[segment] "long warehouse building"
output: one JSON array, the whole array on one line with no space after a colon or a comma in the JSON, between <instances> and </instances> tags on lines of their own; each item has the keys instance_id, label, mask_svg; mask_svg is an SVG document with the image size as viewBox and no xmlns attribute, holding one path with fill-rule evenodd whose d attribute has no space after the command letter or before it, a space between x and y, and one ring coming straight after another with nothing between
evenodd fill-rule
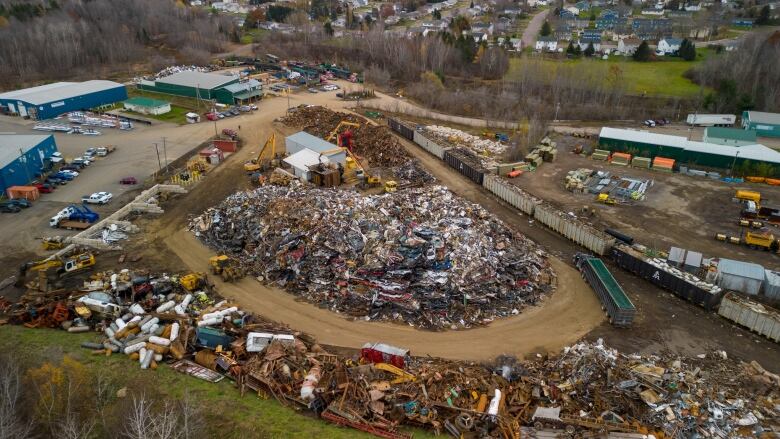
<instances>
[{"instance_id":1,"label":"long warehouse building","mask_svg":"<svg viewBox=\"0 0 780 439\"><path fill-rule=\"evenodd\" d=\"M166 94L195 98L205 100L212 100L222 104L231 105L244 102L248 102L260 97L262 93L262 86L260 82L254 79L241 82L239 76L191 71L185 71L157 79L153 81L143 80L138 82L137 87L142 90Z\"/></svg>"},{"instance_id":2,"label":"long warehouse building","mask_svg":"<svg viewBox=\"0 0 780 439\"><path fill-rule=\"evenodd\" d=\"M7 113L38 120L49 119L71 111L88 110L122 101L128 99L126 87L122 84L105 80L92 80L78 83L70 82L60 82L8 92L0 93L0 109Z\"/></svg>"},{"instance_id":3,"label":"long warehouse building","mask_svg":"<svg viewBox=\"0 0 780 439\"><path fill-rule=\"evenodd\" d=\"M774 166L776 175L780 175L780 153L761 144L734 146L688 140L686 137L660 134L643 131L603 127L599 136L599 146L611 151L624 152L639 156L660 157L672 158L679 164L692 166L696 165L715 168L728 169L746 164L753 166L764 163Z\"/></svg>"},{"instance_id":4,"label":"long warehouse building","mask_svg":"<svg viewBox=\"0 0 780 439\"><path fill-rule=\"evenodd\" d=\"M742 117L742 126L747 130L755 130L758 136L773 137L780 137L780 113L773 113L753 111L744 111Z\"/></svg>"},{"instance_id":5,"label":"long warehouse building","mask_svg":"<svg viewBox=\"0 0 780 439\"><path fill-rule=\"evenodd\" d=\"M0 135L0 190L4 194L7 188L14 186L22 186L27 185L40 173L51 166L52 156L58 151L53 135Z\"/></svg>"}]
</instances>

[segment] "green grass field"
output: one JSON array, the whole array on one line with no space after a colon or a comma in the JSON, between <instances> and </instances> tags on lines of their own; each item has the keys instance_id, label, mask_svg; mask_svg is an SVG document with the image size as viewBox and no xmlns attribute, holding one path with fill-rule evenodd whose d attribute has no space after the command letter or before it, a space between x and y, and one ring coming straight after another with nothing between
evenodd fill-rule
<instances>
[{"instance_id":1,"label":"green grass field","mask_svg":"<svg viewBox=\"0 0 780 439\"><path fill-rule=\"evenodd\" d=\"M123 355L116 354L109 357L91 355L89 350L81 348L80 344L85 341L99 341L100 336L95 334L71 334L61 330L39 329L28 329L17 326L0 326L0 351L13 354L13 358L30 367L36 367L45 361L54 361L63 355L68 355L85 365L89 374L94 376L100 372L119 388L127 386L129 394L143 386L158 389L166 399L180 398L186 391L194 398L202 412L207 424L205 437L216 437L234 439L250 437L293 438L334 438L370 438L375 437L352 429L341 428L283 406L272 399L262 399L251 393L242 397L232 381L227 378L215 384L194 378L175 371L162 364L156 371L140 369L137 362L133 362ZM432 434L419 430L413 430L415 438L433 438Z\"/></svg>"},{"instance_id":2,"label":"green grass field","mask_svg":"<svg viewBox=\"0 0 780 439\"><path fill-rule=\"evenodd\" d=\"M606 74L611 66L618 66L629 93L637 95L683 97L693 97L701 91L701 87L684 77L683 74L708 56L712 56L708 50L697 50L697 60L688 62L675 57L661 57L657 61L643 62L637 62L629 57L617 56L610 56L608 60L603 60L594 58L560 59L538 58L534 55L519 57L510 60L510 67L505 78L509 80L517 79L522 72L524 63L539 63L546 76L552 78L557 68L573 68L582 73L595 75Z\"/></svg>"}]
</instances>

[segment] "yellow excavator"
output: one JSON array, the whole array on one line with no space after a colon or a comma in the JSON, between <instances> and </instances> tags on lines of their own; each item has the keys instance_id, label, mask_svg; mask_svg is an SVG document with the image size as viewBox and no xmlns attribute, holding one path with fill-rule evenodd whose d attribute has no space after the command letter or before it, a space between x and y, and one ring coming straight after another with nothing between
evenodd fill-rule
<instances>
[{"instance_id":1,"label":"yellow excavator","mask_svg":"<svg viewBox=\"0 0 780 439\"><path fill-rule=\"evenodd\" d=\"M391 384L400 384L410 382L414 382L418 379L416 376L397 367L387 363L376 363L372 365L376 369L382 370L391 373L398 377L391 381Z\"/></svg>"},{"instance_id":2,"label":"yellow excavator","mask_svg":"<svg viewBox=\"0 0 780 439\"><path fill-rule=\"evenodd\" d=\"M331 142L334 140L339 133L342 127L347 126L356 128L360 127L360 124L351 122L344 120L342 120L329 134L325 139L326 141ZM344 145L340 145L338 146L347 147Z\"/></svg>"},{"instance_id":3,"label":"yellow excavator","mask_svg":"<svg viewBox=\"0 0 780 439\"><path fill-rule=\"evenodd\" d=\"M96 259L92 253L82 253L67 257L58 257L43 259L45 260L32 261L22 265L19 270L18 284L23 284L29 272L46 272L44 273L54 272L59 277L65 277L83 271L90 269L95 265Z\"/></svg>"},{"instance_id":4,"label":"yellow excavator","mask_svg":"<svg viewBox=\"0 0 780 439\"><path fill-rule=\"evenodd\" d=\"M244 274L238 263L235 259L225 255L218 255L209 258L209 265L213 274L220 275L225 282L231 282L242 278Z\"/></svg>"},{"instance_id":5,"label":"yellow excavator","mask_svg":"<svg viewBox=\"0 0 780 439\"><path fill-rule=\"evenodd\" d=\"M249 161L245 162L244 167L245 172L249 173L253 173L261 170L263 166L264 162L263 157L264 152L270 147L271 151L269 162L273 160L276 156L275 137L275 133L273 133L266 142L256 158Z\"/></svg>"},{"instance_id":6,"label":"yellow excavator","mask_svg":"<svg viewBox=\"0 0 780 439\"><path fill-rule=\"evenodd\" d=\"M348 148L344 148L347 154L346 163L346 170L349 172L354 171L355 177L360 180L365 187L373 187L381 184L381 178L368 172L363 166L357 157Z\"/></svg>"}]
</instances>

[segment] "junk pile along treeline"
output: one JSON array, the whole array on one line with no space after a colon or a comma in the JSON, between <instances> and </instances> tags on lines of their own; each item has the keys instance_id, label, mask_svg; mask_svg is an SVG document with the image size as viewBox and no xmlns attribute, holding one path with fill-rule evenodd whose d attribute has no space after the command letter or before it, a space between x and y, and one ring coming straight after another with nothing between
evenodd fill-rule
<instances>
[{"instance_id":1,"label":"junk pile along treeline","mask_svg":"<svg viewBox=\"0 0 780 439\"><path fill-rule=\"evenodd\" d=\"M294 184L288 187L266 186L232 195L221 204L191 221L190 229L208 245L239 260L245 270L262 281L275 284L308 301L341 313L367 320L392 320L427 329L465 328L488 323L496 318L517 314L526 306L535 304L551 290L552 272L542 250L529 239L512 231L479 206L466 201L440 186L427 186L389 194L365 196L355 191L323 190Z\"/></svg>"},{"instance_id":2,"label":"junk pile along treeline","mask_svg":"<svg viewBox=\"0 0 780 439\"><path fill-rule=\"evenodd\" d=\"M353 153L367 160L371 167L395 167L405 164L411 157L387 127L368 123L366 119L349 113L336 112L320 106L303 106L281 119L284 124L300 128L313 135L325 139L336 129L340 122L344 121L359 124L359 127L344 127L352 132ZM335 139L330 140L335 143Z\"/></svg>"},{"instance_id":3,"label":"junk pile along treeline","mask_svg":"<svg viewBox=\"0 0 780 439\"><path fill-rule=\"evenodd\" d=\"M424 135L434 141L439 140L456 147L463 147L473 152L478 156L484 167L489 168L497 166L508 149L508 145L503 143L473 135L454 128L443 126L432 125L424 127Z\"/></svg>"},{"instance_id":4,"label":"junk pile along treeline","mask_svg":"<svg viewBox=\"0 0 780 439\"><path fill-rule=\"evenodd\" d=\"M759 362L740 363L721 350L690 357L625 355L598 343L580 343L564 349L560 354L525 362L505 355L485 364L414 357L406 350L378 343L368 343L353 357L329 353L309 336L250 314L219 298L202 274L192 273L182 276L146 275L124 271L94 274L79 291L29 293L8 312L13 323L34 327L62 327L71 332L99 331L99 340L81 345L101 355L124 354L144 369L154 369L165 360L174 369L214 383L226 377L235 381L242 394L248 390L262 397L273 397L284 405L313 412L323 419L385 437L409 438L398 426L415 426L462 437L519 437L520 432L538 434L539 430L552 428L564 437L591 437L595 434L615 433L624 438L670 437L675 439L776 437L780 427L780 377L763 369Z\"/></svg>"}]
</instances>

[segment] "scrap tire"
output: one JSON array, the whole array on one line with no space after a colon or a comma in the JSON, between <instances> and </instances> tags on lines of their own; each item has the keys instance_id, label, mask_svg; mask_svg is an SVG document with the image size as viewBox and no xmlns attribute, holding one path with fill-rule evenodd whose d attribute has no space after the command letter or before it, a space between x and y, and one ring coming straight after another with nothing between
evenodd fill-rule
<instances>
[{"instance_id":1,"label":"scrap tire","mask_svg":"<svg viewBox=\"0 0 780 439\"><path fill-rule=\"evenodd\" d=\"M535 429L540 430L544 428L545 427L544 423L543 423L539 421L535 421L533 425Z\"/></svg>"},{"instance_id":2,"label":"scrap tire","mask_svg":"<svg viewBox=\"0 0 780 439\"><path fill-rule=\"evenodd\" d=\"M575 426L571 425L566 425L565 428L566 433L572 435L577 432Z\"/></svg>"}]
</instances>

